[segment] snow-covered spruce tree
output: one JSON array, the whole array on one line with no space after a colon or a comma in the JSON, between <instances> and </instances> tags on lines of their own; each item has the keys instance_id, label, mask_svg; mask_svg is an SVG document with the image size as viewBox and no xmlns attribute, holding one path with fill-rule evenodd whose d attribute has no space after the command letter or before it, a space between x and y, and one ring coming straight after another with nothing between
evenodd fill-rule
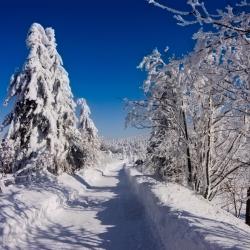
<instances>
[{"instance_id":1,"label":"snow-covered spruce tree","mask_svg":"<svg viewBox=\"0 0 250 250\"><path fill-rule=\"evenodd\" d=\"M96 145L94 144L99 144L98 133L98 131L93 121L90 117L91 113L90 109L85 99L83 98L79 98L77 101L78 106L79 104L80 110L80 114L78 124L78 128L84 138L85 139L91 144Z\"/></svg>"},{"instance_id":2,"label":"snow-covered spruce tree","mask_svg":"<svg viewBox=\"0 0 250 250\"><path fill-rule=\"evenodd\" d=\"M61 58L56 49L57 43L56 45L54 30L49 27L46 31L47 36L49 40L48 49L50 57L53 63L51 68L53 76L53 87L52 91L54 99L52 105L56 114L56 139L54 145L54 154L56 155L55 162L55 167L54 171L56 172L61 169L62 171L71 172L84 166L85 160L87 153L83 146L80 133L77 127L77 118L75 112L76 104L73 99L73 95L71 91L69 77L68 79L68 74L63 67L63 63Z\"/></svg>"},{"instance_id":3,"label":"snow-covered spruce tree","mask_svg":"<svg viewBox=\"0 0 250 250\"><path fill-rule=\"evenodd\" d=\"M10 82L9 93L6 102L6 106L11 98L14 100L14 107L10 113L3 122L3 126L8 127L8 131L6 137L6 141L13 141L15 153L14 161L13 172L29 171L33 168L40 167L35 164L27 169L27 165L30 161L35 162L35 159L43 152L49 151L53 155L54 161L53 169L49 170L57 174L60 170L71 172L76 168L80 167L83 154L80 143L80 135L76 127L75 106L69 84L68 74L64 69L62 65L62 61L56 49L56 45L53 28L48 28L44 29L40 24L34 23L30 28L27 39L27 45L30 51L26 61L22 69L13 75Z\"/></svg>"},{"instance_id":4,"label":"snow-covered spruce tree","mask_svg":"<svg viewBox=\"0 0 250 250\"><path fill-rule=\"evenodd\" d=\"M90 109L85 99L80 97L77 101L77 105L79 106L80 110L80 114L78 120L78 129L81 135L82 143L87 153L86 158L85 160L87 165L90 165L95 163L97 159L99 148L100 150L100 141L98 135L98 131L93 121L90 117L91 113Z\"/></svg>"}]
</instances>

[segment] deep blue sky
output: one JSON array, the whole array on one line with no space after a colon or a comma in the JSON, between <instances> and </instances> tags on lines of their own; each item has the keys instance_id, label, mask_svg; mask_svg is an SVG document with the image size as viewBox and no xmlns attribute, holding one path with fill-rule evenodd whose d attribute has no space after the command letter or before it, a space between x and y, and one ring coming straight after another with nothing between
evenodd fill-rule
<instances>
[{"instance_id":1,"label":"deep blue sky","mask_svg":"<svg viewBox=\"0 0 250 250\"><path fill-rule=\"evenodd\" d=\"M0 1L0 32L1 36L0 49L0 102L3 102L10 77L17 67L21 67L28 53L25 43L26 34L32 22L38 22L46 27L50 26L55 29L59 52L63 59L65 67L69 74L73 93L75 97L85 97L91 107L93 119L101 134L107 137L114 137L131 135L143 132L130 129L124 131L124 115L122 99L126 97L130 99L141 98L142 93L139 88L143 81L145 74L136 69L144 55L148 54L156 47L162 52L166 46L170 46L170 52L179 56L191 50L193 46L192 35L199 27L195 26L185 28L178 26L170 13L150 5L144 0L72 0L68 1L50 0L37 1L25 0ZM217 1L205 0L210 8L218 8L232 2L224 0ZM185 9L185 0L166 1L170 6ZM1 106L0 119L6 111Z\"/></svg>"}]
</instances>

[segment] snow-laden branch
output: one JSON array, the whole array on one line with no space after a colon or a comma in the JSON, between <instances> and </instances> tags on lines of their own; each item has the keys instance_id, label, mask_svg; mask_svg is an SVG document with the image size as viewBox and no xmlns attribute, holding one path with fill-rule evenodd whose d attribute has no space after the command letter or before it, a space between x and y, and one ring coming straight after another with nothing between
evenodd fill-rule
<instances>
[{"instance_id":1,"label":"snow-laden branch","mask_svg":"<svg viewBox=\"0 0 250 250\"><path fill-rule=\"evenodd\" d=\"M148 0L149 3L168 11L174 14L174 17L177 21L179 25L184 26L195 24L197 23L201 25L204 24L211 24L218 27L222 27L230 30L238 32L241 34L249 34L250 30L249 21L249 14L245 13L246 14L237 15L233 13L233 8L229 6L223 11L218 9L217 14L211 14L207 9L204 3L198 0L191 0L187 1L187 5L190 7L191 11L182 11L169 7L168 5L162 4L155 0ZM249 5L246 1L242 1L238 6L245 7ZM187 17L193 17L193 20L191 20Z\"/></svg>"}]
</instances>

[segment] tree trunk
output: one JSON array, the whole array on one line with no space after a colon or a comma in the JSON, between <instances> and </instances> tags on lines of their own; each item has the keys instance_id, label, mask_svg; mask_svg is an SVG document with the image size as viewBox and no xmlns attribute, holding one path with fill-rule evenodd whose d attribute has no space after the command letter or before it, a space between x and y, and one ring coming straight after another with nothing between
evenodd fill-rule
<instances>
[{"instance_id":1,"label":"tree trunk","mask_svg":"<svg viewBox=\"0 0 250 250\"><path fill-rule=\"evenodd\" d=\"M185 137L187 138L185 138L187 142L186 154L187 156L188 173L188 182L192 187L193 182L193 178L192 167L190 156L190 151L188 143L189 136L188 138L188 132L187 128L186 119L184 111L182 111L183 119L184 128L185 132Z\"/></svg>"},{"instance_id":2,"label":"tree trunk","mask_svg":"<svg viewBox=\"0 0 250 250\"><path fill-rule=\"evenodd\" d=\"M211 190L210 175L209 171L210 165L210 158L211 142L211 119L209 119L208 124L208 133L207 138L208 136L207 143L207 147L205 168L205 172L206 186L204 195L203 195L205 199L208 199L211 193L210 194Z\"/></svg>"},{"instance_id":3,"label":"tree trunk","mask_svg":"<svg viewBox=\"0 0 250 250\"><path fill-rule=\"evenodd\" d=\"M250 186L247 191L247 195L246 210L245 220L246 218L246 224L250 226Z\"/></svg>"}]
</instances>

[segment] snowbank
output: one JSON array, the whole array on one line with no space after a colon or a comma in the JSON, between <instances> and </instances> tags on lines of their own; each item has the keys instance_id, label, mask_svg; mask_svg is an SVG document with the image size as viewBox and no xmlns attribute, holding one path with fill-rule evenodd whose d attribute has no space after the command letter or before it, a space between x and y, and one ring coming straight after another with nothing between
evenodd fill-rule
<instances>
[{"instance_id":1,"label":"snowbank","mask_svg":"<svg viewBox=\"0 0 250 250\"><path fill-rule=\"evenodd\" d=\"M0 234L2 238L0 242L3 248L6 247L11 248L17 247L18 241L20 240L24 240L31 225L38 225L43 219L46 215L48 211L52 212L59 206L60 202L59 197L55 194L42 189L38 190L34 190L25 188L12 186L11 188L7 189L5 193L1 194L0 205L1 212L0 223Z\"/></svg>"},{"instance_id":2,"label":"snowbank","mask_svg":"<svg viewBox=\"0 0 250 250\"><path fill-rule=\"evenodd\" d=\"M40 228L63 209L68 208L74 208L77 210L87 208L89 199L88 196L90 192L92 193L93 186L100 180L100 185L104 185L109 186L113 181L115 186L117 181L113 178L105 175L106 164L98 167L86 168L73 175L71 175L64 173L57 177L47 173L41 179L36 182L31 182L29 185L25 186L21 184L11 184L6 186L2 183L0 183L4 192L0 194L0 249L19 249L20 243L28 242L29 231L35 228ZM108 164L110 168L115 167L122 163L118 161L114 161ZM105 160L109 163L109 158ZM73 213L77 213L75 209Z\"/></svg>"},{"instance_id":3,"label":"snowbank","mask_svg":"<svg viewBox=\"0 0 250 250\"><path fill-rule=\"evenodd\" d=\"M171 250L182 250L225 249L250 249L250 228L241 221L230 214L218 208L188 189L177 184L169 183L168 184L157 181L150 176L146 176L136 170L136 169L127 167L126 171L132 187L144 206L155 236L159 238L166 249Z\"/></svg>"},{"instance_id":4,"label":"snowbank","mask_svg":"<svg viewBox=\"0 0 250 250\"><path fill-rule=\"evenodd\" d=\"M31 228L38 228L49 219L51 215L55 214L61 207L65 207L73 203L78 196L78 192L77 181L75 181L74 177L67 174L63 174L57 178L57 177L48 173L37 182L32 182L26 186L21 184L11 185L4 187L4 192L0 194L0 237L1 235L0 244L4 249L19 249L20 242L25 242Z\"/></svg>"}]
</instances>

